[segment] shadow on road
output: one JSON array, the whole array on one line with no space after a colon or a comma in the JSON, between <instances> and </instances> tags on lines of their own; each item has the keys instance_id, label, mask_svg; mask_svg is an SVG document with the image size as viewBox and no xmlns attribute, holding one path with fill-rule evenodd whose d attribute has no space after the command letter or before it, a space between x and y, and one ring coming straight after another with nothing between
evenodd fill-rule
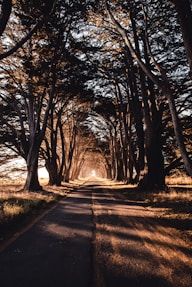
<instances>
[{"instance_id":1,"label":"shadow on road","mask_svg":"<svg viewBox=\"0 0 192 287\"><path fill-rule=\"evenodd\" d=\"M178 237L178 233L173 231L171 222L158 220L157 216L151 211L146 209L144 203L126 199L118 195L118 190L112 191L107 187L100 187L97 185L92 185L93 193L93 205L95 225L95 267L96 272L95 286L112 286L151 287L157 286L162 287L166 287L170 286L175 287L189 287L192 283L192 249L183 241Z\"/></svg>"},{"instance_id":2,"label":"shadow on road","mask_svg":"<svg viewBox=\"0 0 192 287\"><path fill-rule=\"evenodd\" d=\"M69 193L67 198L60 201L59 205L46 215L29 230L22 235L12 244L0 253L0 283L2 287L41 287L56 287L60 286L71 287L186 287L192 287L192 248L180 239L171 221L161 221L153 211L146 209L145 202L129 199L122 196L122 189L111 190L111 186L105 186L104 182L92 182L81 186Z\"/></svg>"},{"instance_id":3,"label":"shadow on road","mask_svg":"<svg viewBox=\"0 0 192 287\"><path fill-rule=\"evenodd\" d=\"M55 287L59 286L72 287L78 286L82 287L91 286L92 274L92 238L93 224L91 207L92 203L91 193L82 194L76 191L72 193L55 208L29 230L22 235L12 244L0 253L0 283L2 287L30 287L34 286L41 287Z\"/></svg>"}]
</instances>

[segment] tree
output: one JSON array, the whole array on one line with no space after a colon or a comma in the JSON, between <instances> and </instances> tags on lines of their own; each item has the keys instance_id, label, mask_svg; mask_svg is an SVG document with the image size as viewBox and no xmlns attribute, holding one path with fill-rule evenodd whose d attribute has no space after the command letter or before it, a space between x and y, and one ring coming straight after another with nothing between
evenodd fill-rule
<instances>
[{"instance_id":1,"label":"tree","mask_svg":"<svg viewBox=\"0 0 192 287\"><path fill-rule=\"evenodd\" d=\"M88 154L94 153L94 158L106 157L102 164L113 178L130 182L136 181L148 187L163 186L165 177L164 166L164 155L167 171L178 162L178 147L180 151L188 173L191 174L190 146L190 120L188 122L191 86L188 75L187 59L184 53L185 52L175 7L180 18L181 30L185 30L179 2L174 0L175 6L169 1L148 0L144 1L89 1L75 1L58 1L54 7L54 17L43 23L41 27L12 58L12 65L2 62L2 81L2 85L5 89L1 95L1 102L5 111L1 117L3 129L9 131L3 135L7 142L12 140L14 147L26 158L30 170L33 165L37 167L39 148L45 134L45 143L42 147L49 169L51 183L60 184L63 176L67 180L80 172L79 168L84 166L84 160L89 158ZM45 5L44 1L37 2L31 0L30 3L23 1L16 1L13 10L17 7L17 14L20 20L17 24L29 33L35 27L39 20L52 11L53 3ZM93 150L76 147L76 138L83 140L84 136L79 135L81 124L86 119L92 122L94 127L91 131L94 139ZM89 111L81 111L79 117L72 104L82 105L80 98L88 102L86 107ZM4 19L5 25L8 29L11 22ZM89 102L93 105L94 112L90 112ZM174 147L172 151L167 150L167 146ZM15 122L9 118L10 113ZM6 28L5 33L11 33ZM169 118L168 106L171 114ZM36 163L32 162L36 156ZM78 163L73 162L76 157ZM176 138L178 146L174 143ZM15 59L20 59L16 64ZM190 39L188 34L185 38ZM37 176L33 174L32 178Z\"/></svg>"},{"instance_id":2,"label":"tree","mask_svg":"<svg viewBox=\"0 0 192 287\"><path fill-rule=\"evenodd\" d=\"M187 100L190 96L190 92L185 93L185 88L182 88L187 85L186 68L186 59L184 56L181 35L176 17L176 13L169 13L173 7L172 5L170 10L170 2L147 1L146 5L141 1L132 1L128 3L125 1L114 1L103 5L94 3L88 15L88 22L90 26L86 31L90 38L83 37L84 45L87 45L88 49L82 48L87 58L97 70L95 77L96 84L92 80L92 85L95 90L96 97L98 97L99 91L98 86L100 86L100 91L106 98L111 90L117 97L119 105L118 119L121 138L120 142L121 152L119 152L119 158L123 160L125 172L126 159L129 166L129 174L134 169L137 174L136 178L141 180L144 174L146 184L164 186L164 168L163 149L166 149L163 145L164 127L164 111L167 106L167 100L169 97L169 106L172 112L172 123L174 123L175 134L187 166L190 159L186 150L184 140L180 136L182 135L181 130L178 132L179 123L178 116L185 117L182 111L179 116L177 109L179 101ZM128 105L126 109L121 108L125 103ZM178 77L178 66L182 71ZM106 80L112 84L106 85ZM167 95L167 88L170 93ZM110 8L112 12L110 16ZM124 140L126 136L128 140ZM185 149L183 153L183 145Z\"/></svg>"},{"instance_id":3,"label":"tree","mask_svg":"<svg viewBox=\"0 0 192 287\"><path fill-rule=\"evenodd\" d=\"M175 135L186 169L188 173L192 176L192 164L185 147L183 136L178 116L174 100L173 95L168 77L165 71L161 66L155 59L152 53L149 42L147 27L147 22L145 26L144 36L148 51L149 56L151 59L155 68L158 72L160 74L160 78L153 73L152 68L146 65L146 64L138 54L136 50L133 46L130 40L126 31L120 23L114 16L111 11L109 5L107 1L105 1L105 8L111 21L115 28L119 32L131 54L140 67L150 80L156 85L166 98L168 102L170 111L172 118L174 129ZM144 15L145 23L147 20L147 15L144 9Z\"/></svg>"},{"instance_id":4,"label":"tree","mask_svg":"<svg viewBox=\"0 0 192 287\"><path fill-rule=\"evenodd\" d=\"M17 41L17 43L6 51L0 54L0 60L4 59L4 58L8 57L14 53L26 43L42 26L49 18L52 14L54 11L57 0L53 1L46 2L43 1L44 6L43 4L44 9L43 10L44 14L42 15L41 16L40 21L38 18L38 21L26 35L21 39ZM2 35L5 30L6 27L11 13L12 5L12 1L10 0L4 0L2 4L2 13L0 19L0 36Z\"/></svg>"},{"instance_id":5,"label":"tree","mask_svg":"<svg viewBox=\"0 0 192 287\"><path fill-rule=\"evenodd\" d=\"M55 94L58 75L58 66L60 58L62 55L65 44L64 40L66 35L65 31L68 26L68 18L65 18L64 10L61 19L60 17L60 11L55 19L60 28L54 33L54 26L50 23L46 26L44 28L41 33L30 39L26 47L21 51L20 58L20 66L22 66L23 73L22 78L20 74L17 83L17 80L11 83L9 78L8 82L11 89L8 96L6 91L3 100L10 106L10 104L17 115L18 120L18 124L10 129L17 135L16 140L16 145L17 149L26 160L28 173L24 189L29 190L37 190L41 189L39 183L37 174L39 150L46 131L47 123ZM28 12L31 12L27 3L24 6L22 10L24 14L21 18L25 25L26 29L30 27L35 19L41 11L37 9L34 13L33 18L31 16L31 22L28 21ZM15 106L9 101L10 97L14 100ZM44 57L40 57L37 48L39 49ZM17 97L13 98L16 90ZM41 39L45 35L47 35L45 39ZM11 78L15 80L13 76ZM20 105L22 109L19 108Z\"/></svg>"},{"instance_id":6,"label":"tree","mask_svg":"<svg viewBox=\"0 0 192 287\"><path fill-rule=\"evenodd\" d=\"M98 72L96 77L104 78L103 82L107 80L110 88L116 99L117 105L116 103L117 111L116 118L119 128L119 139L115 145L118 150L118 172L119 176L117 178L122 179L128 182L133 182L133 170L134 168L137 174L137 180L140 176L140 174L144 168L144 137L142 116L143 112L141 97L143 97L145 111L145 124L147 124L147 117L149 106L146 97L147 88L148 84L139 70L136 66L129 51L124 45L120 37L118 37L116 32L113 33L108 24L106 24L104 19L105 15L96 14L92 13L90 17L90 25L94 26L96 22L99 28L95 32L98 41L96 46L100 47L100 53L98 50L94 55L94 60L91 61L97 68ZM136 126L139 148L139 153L136 152L137 149L133 140L133 129L134 125ZM161 161L159 165L152 164L160 168L161 172L159 172L159 184L163 182L164 174L162 171L163 167L163 161ZM148 135L152 134L151 128L152 124L148 125ZM89 52L88 59L92 58L91 49L85 53ZM162 160L162 147L160 146L160 154ZM152 144L157 146L157 145L154 139ZM151 154L148 149L148 159ZM153 176L153 180L157 181L157 178ZM151 177L148 182L152 183ZM93 36L93 31L89 35ZM154 109L154 105L152 105L154 111L158 111ZM154 170L151 166L150 171ZM137 41L135 33L135 41ZM133 17L131 22L134 22ZM138 53L140 52L138 47ZM112 48L114 45L115 49Z\"/></svg>"}]
</instances>

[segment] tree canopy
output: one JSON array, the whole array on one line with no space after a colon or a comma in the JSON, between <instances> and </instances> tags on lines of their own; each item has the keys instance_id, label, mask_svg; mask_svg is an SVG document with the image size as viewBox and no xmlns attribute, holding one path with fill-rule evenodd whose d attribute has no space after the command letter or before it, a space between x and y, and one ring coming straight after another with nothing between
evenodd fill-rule
<instances>
[{"instance_id":1,"label":"tree canopy","mask_svg":"<svg viewBox=\"0 0 192 287\"><path fill-rule=\"evenodd\" d=\"M52 1L5 1L1 0L0 5L1 9L0 26L1 47L0 52L0 83L0 143L2 148L9 147L26 161L27 177L24 189L37 190L41 189L38 179L38 162L44 160L50 176L49 184L59 184L86 173L86 164L89 168L86 175L91 174L92 162L91 157L95 158L96 165L101 167L101 174L114 179L137 184L143 188L162 188L165 184L165 176L177 168L184 170L188 175L192 176L191 136L192 128L191 120L192 108L191 94L192 90L191 66L192 60L192 43L189 29L192 12L191 1L165 1L149 0L126 1L122 0ZM186 3L181 8L181 2Z\"/></svg>"}]
</instances>

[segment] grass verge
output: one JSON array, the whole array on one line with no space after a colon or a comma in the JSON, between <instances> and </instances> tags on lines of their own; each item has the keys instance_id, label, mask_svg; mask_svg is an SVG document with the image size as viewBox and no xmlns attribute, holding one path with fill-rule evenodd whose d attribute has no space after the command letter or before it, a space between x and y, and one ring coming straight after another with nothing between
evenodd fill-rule
<instances>
[{"instance_id":1,"label":"grass verge","mask_svg":"<svg viewBox=\"0 0 192 287\"><path fill-rule=\"evenodd\" d=\"M49 209L55 204L62 198L66 196L73 188L73 185L71 184L59 187L53 186L44 186L44 190L40 192L24 192L18 191L22 186L15 184L0 185L0 245L18 233L35 219Z\"/></svg>"},{"instance_id":2,"label":"grass verge","mask_svg":"<svg viewBox=\"0 0 192 287\"><path fill-rule=\"evenodd\" d=\"M173 187L173 186L168 188L168 191L154 192L148 192L136 191L136 189L130 187L123 189L122 193L127 199L145 207L146 208L155 211L155 216L156 214L155 220L161 224L168 227L172 227L177 229L181 231L183 238L187 240L192 240L192 186L184 186L180 187L178 186Z\"/></svg>"}]
</instances>

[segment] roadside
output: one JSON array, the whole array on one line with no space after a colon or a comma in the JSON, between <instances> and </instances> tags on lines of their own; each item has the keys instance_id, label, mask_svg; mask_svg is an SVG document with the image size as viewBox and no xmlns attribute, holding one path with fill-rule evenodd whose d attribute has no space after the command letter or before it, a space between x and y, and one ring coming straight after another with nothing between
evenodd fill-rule
<instances>
[{"instance_id":1,"label":"roadside","mask_svg":"<svg viewBox=\"0 0 192 287\"><path fill-rule=\"evenodd\" d=\"M175 228L180 231L180 234L183 239L190 242L192 241L192 185L174 186L169 186L168 191L152 192L136 192L132 187L128 186L120 186L116 185L116 192L121 195L126 199L134 202L154 212L157 221L166 227L167 226Z\"/></svg>"},{"instance_id":2,"label":"roadside","mask_svg":"<svg viewBox=\"0 0 192 287\"><path fill-rule=\"evenodd\" d=\"M43 185L43 191L37 192L26 192L20 191L23 185L19 184L4 184L0 185L0 250L11 241L15 240L22 232L31 226L36 222L43 216L58 204L59 200L67 196L74 188L78 186L78 183L73 182L73 183L66 184L59 187L53 186Z\"/></svg>"},{"instance_id":3,"label":"roadside","mask_svg":"<svg viewBox=\"0 0 192 287\"><path fill-rule=\"evenodd\" d=\"M125 287L129 286L134 287L192 287L192 246L190 240L184 240L181 231L171 224L173 221L162 221L162 209L160 214L158 208L152 208L142 200L135 200L132 196L131 200L127 194L127 190L122 192L121 188L106 186L101 187L95 186L93 192L93 208L95 227L95 235L94 239L95 253L95 274L94 287L114 287L118 286Z\"/></svg>"},{"instance_id":4,"label":"roadside","mask_svg":"<svg viewBox=\"0 0 192 287\"><path fill-rule=\"evenodd\" d=\"M60 286L73 287L77 286L82 287L90 287L92 283L92 232L93 228L92 221L92 199L90 189L86 190L80 188L74 190L65 198L60 200L58 204L49 212L45 215L29 229L20 236L0 253L0 279L2 287L31 287L35 286L40 287L47 287Z\"/></svg>"}]
</instances>

